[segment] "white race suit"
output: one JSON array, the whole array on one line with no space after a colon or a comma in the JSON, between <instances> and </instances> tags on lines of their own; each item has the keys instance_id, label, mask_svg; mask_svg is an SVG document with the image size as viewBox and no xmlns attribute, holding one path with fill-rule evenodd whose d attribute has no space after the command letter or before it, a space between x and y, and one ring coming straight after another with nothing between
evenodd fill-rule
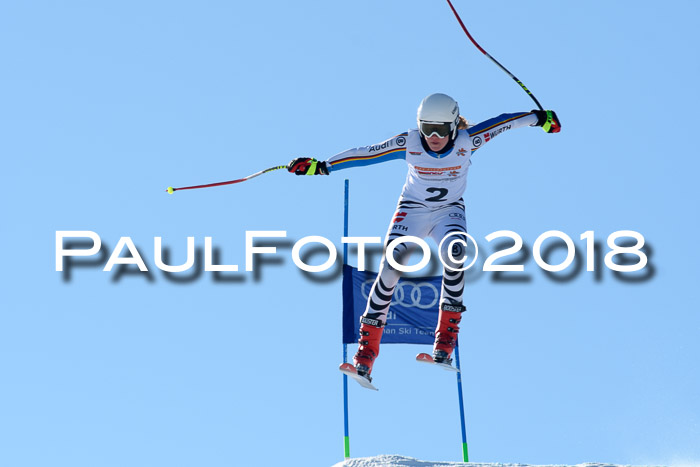
<instances>
[{"instance_id":1,"label":"white race suit","mask_svg":"<svg viewBox=\"0 0 700 467\"><path fill-rule=\"evenodd\" d=\"M405 159L408 165L408 172L395 214L389 226L385 246L394 239L407 235L423 238L430 237L439 245L444 237L453 232L467 232L464 202L462 197L467 185L467 176L473 153L501 133L516 128L536 124L538 119L532 112L504 114L457 132L454 144L439 153L432 152L422 143L419 131L415 129L397 135L379 144L351 149L330 157L326 162L329 171L333 172L347 168L374 164L396 159ZM387 313L400 272L389 265L383 256L378 276L370 292L365 315L385 323ZM444 268L440 302L461 306L464 284L464 272ZM450 260L448 249L452 245L451 257L457 259L463 254L467 239L462 235L454 235L465 243L445 241L439 253L445 264L456 269L461 265ZM405 242L395 248L393 257L400 265L410 254L410 250L416 247L415 243Z\"/></svg>"}]
</instances>

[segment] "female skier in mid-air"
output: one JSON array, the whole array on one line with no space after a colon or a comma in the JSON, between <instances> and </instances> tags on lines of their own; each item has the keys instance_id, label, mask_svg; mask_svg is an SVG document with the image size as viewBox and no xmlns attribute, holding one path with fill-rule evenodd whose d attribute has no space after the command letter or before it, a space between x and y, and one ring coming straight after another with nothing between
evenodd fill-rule
<instances>
[{"instance_id":1,"label":"female skier in mid-air","mask_svg":"<svg viewBox=\"0 0 700 467\"><path fill-rule=\"evenodd\" d=\"M465 208L463 198L472 153L503 132L523 126L540 126L548 133L558 133L562 127L554 111L534 110L530 112L504 114L472 126L460 115L458 103L446 94L431 94L422 101L417 112L418 129L409 130L379 144L350 149L321 162L311 158L296 158L289 163L287 171L300 175L325 175L343 169L374 164L396 159L405 159L408 165L408 173L395 213L388 230L385 245L401 236L431 237L439 245L445 236L452 234L460 241L443 242L439 253L445 264L442 282L438 321L432 357L436 363L451 364L462 313L465 309L462 300L465 272L458 270L466 242L466 227ZM370 381L373 364L379 353L379 347L387 314L400 273L389 264L384 256L376 279L371 289L366 309L360 321L360 345L353 359L357 374ZM412 249L407 243L402 243L393 250L397 264L403 264Z\"/></svg>"}]
</instances>

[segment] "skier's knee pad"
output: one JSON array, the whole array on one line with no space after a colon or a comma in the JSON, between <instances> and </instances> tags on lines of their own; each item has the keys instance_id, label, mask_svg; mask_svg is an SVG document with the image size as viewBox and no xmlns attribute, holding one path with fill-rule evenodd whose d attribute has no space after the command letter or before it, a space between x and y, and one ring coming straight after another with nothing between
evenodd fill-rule
<instances>
[{"instance_id":1,"label":"skier's knee pad","mask_svg":"<svg viewBox=\"0 0 700 467\"><path fill-rule=\"evenodd\" d=\"M385 255L391 254L393 259L396 264L403 266L407 266L409 263L411 254L418 248L418 245L412 242L404 242L394 245L390 253L388 250L386 250L390 242L396 238L400 238L402 236L392 236L387 242L385 246Z\"/></svg>"}]
</instances>

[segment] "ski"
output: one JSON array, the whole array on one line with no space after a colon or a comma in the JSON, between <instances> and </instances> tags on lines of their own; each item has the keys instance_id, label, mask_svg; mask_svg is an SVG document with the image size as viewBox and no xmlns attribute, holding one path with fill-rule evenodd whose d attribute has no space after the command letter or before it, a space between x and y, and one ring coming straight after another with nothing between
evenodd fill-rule
<instances>
[{"instance_id":1,"label":"ski","mask_svg":"<svg viewBox=\"0 0 700 467\"><path fill-rule=\"evenodd\" d=\"M455 372L459 372L459 370L450 364L446 363L435 362L432 356L426 353L419 353L416 357L416 361L424 363L433 364L441 367L446 370Z\"/></svg>"},{"instance_id":2,"label":"ski","mask_svg":"<svg viewBox=\"0 0 700 467\"><path fill-rule=\"evenodd\" d=\"M370 380L365 377L358 374L356 368L352 364L348 363L344 363L340 365L339 370L346 375L352 378L356 381L362 386L368 389L378 391L378 389L372 384Z\"/></svg>"}]
</instances>

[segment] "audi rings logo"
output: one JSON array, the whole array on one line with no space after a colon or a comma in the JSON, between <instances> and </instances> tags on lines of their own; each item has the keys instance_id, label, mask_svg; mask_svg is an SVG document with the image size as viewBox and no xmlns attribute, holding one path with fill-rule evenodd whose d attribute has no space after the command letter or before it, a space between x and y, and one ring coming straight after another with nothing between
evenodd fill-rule
<instances>
[{"instance_id":1,"label":"audi rings logo","mask_svg":"<svg viewBox=\"0 0 700 467\"><path fill-rule=\"evenodd\" d=\"M405 146L406 142L406 139L402 136L400 136L396 138L396 144L399 146Z\"/></svg>"},{"instance_id":2,"label":"audi rings logo","mask_svg":"<svg viewBox=\"0 0 700 467\"><path fill-rule=\"evenodd\" d=\"M439 293L436 286L428 282L415 282L407 280L401 280L395 287L391 304L395 304L406 307L414 307L422 309L431 309L437 305L439 298ZM368 299L371 288L374 280L368 280L363 283L361 289L364 299Z\"/></svg>"}]
</instances>

